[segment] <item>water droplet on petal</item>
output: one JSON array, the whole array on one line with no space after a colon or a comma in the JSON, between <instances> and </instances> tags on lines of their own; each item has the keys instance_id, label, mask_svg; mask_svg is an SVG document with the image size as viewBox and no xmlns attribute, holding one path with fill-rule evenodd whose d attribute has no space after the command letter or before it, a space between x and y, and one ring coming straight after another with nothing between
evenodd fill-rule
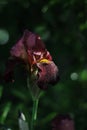
<instances>
[{"instance_id":1,"label":"water droplet on petal","mask_svg":"<svg viewBox=\"0 0 87 130\"><path fill-rule=\"evenodd\" d=\"M39 36L38 39L41 39Z\"/></svg>"}]
</instances>

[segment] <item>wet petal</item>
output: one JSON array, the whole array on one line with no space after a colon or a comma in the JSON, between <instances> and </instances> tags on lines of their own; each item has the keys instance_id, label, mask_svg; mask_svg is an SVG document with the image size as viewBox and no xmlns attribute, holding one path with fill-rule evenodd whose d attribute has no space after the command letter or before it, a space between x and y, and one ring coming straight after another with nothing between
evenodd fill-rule
<instances>
[{"instance_id":1,"label":"wet petal","mask_svg":"<svg viewBox=\"0 0 87 130\"><path fill-rule=\"evenodd\" d=\"M50 63L39 63L37 64L39 72L38 75L38 86L42 89L46 89L50 83L50 85L55 85L59 80L59 75L57 66L55 65L53 61L50 61Z\"/></svg>"},{"instance_id":2,"label":"wet petal","mask_svg":"<svg viewBox=\"0 0 87 130\"><path fill-rule=\"evenodd\" d=\"M52 121L52 130L75 130L74 126L74 122L72 118L71 119L70 115L57 115Z\"/></svg>"}]
</instances>

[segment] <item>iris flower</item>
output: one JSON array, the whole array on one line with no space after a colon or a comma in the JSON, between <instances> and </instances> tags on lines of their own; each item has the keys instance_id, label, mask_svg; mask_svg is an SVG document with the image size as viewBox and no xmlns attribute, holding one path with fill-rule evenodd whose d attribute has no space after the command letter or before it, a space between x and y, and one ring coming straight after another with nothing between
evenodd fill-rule
<instances>
[{"instance_id":1,"label":"iris flower","mask_svg":"<svg viewBox=\"0 0 87 130\"><path fill-rule=\"evenodd\" d=\"M52 130L75 130L74 123L73 119L69 116L71 115L60 115L62 114L58 115L52 120Z\"/></svg>"},{"instance_id":2,"label":"iris flower","mask_svg":"<svg viewBox=\"0 0 87 130\"><path fill-rule=\"evenodd\" d=\"M37 84L38 87L42 89L46 89L49 85L53 85L57 83L59 79L59 75L58 68L55 64L52 59L52 57L49 52L46 48L43 42L39 36L27 30L25 30L23 35L17 43L11 48L10 53L11 56L10 57L7 64L7 68L5 74L5 80L8 81L13 81L13 72L15 65L20 63L25 65L25 67L27 71L29 74L30 79Z\"/></svg>"}]
</instances>

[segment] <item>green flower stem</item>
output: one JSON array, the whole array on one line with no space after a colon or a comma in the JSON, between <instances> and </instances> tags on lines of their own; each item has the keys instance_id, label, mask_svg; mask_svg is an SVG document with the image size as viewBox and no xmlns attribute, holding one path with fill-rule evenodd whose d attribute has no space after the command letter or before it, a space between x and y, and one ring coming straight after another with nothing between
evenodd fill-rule
<instances>
[{"instance_id":1,"label":"green flower stem","mask_svg":"<svg viewBox=\"0 0 87 130\"><path fill-rule=\"evenodd\" d=\"M37 118L37 114L38 104L39 98L35 99L33 101L33 108L32 113L31 126L31 130L34 130L34 124Z\"/></svg>"}]
</instances>

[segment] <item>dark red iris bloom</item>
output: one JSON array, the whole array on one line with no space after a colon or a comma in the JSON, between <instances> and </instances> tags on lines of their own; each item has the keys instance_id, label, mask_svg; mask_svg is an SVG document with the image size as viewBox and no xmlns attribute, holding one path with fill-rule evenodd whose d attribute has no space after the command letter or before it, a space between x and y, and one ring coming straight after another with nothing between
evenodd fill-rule
<instances>
[{"instance_id":1,"label":"dark red iris bloom","mask_svg":"<svg viewBox=\"0 0 87 130\"><path fill-rule=\"evenodd\" d=\"M42 89L43 89L47 88L48 84L54 84L58 81L59 77L58 73L58 69L54 62L53 63L52 58L50 54L45 47L45 46L40 37L37 35L27 30L26 30L23 35L21 39L12 47L10 52L11 56L9 60L7 65L7 69L5 74L5 78L8 82L8 80L12 80L13 69L14 69L15 64L19 64L17 63L21 62L26 65L27 70L29 73L30 77L32 77L32 75L36 76L36 81L35 81L38 86Z\"/></svg>"},{"instance_id":2,"label":"dark red iris bloom","mask_svg":"<svg viewBox=\"0 0 87 130\"><path fill-rule=\"evenodd\" d=\"M52 121L52 130L75 130L74 126L74 122L72 118L68 115L57 115Z\"/></svg>"}]
</instances>

